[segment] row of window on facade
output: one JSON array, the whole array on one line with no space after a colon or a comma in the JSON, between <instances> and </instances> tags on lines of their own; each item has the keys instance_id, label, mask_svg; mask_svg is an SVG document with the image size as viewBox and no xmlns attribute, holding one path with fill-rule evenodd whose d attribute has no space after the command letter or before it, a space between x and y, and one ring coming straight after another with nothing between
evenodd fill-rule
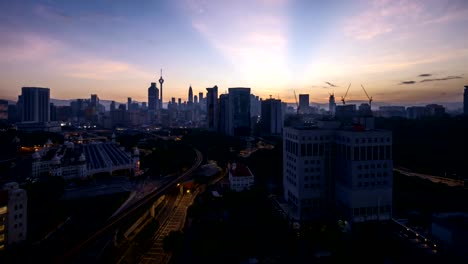
<instances>
[{"instance_id":1,"label":"row of window on facade","mask_svg":"<svg viewBox=\"0 0 468 264\"><path fill-rule=\"evenodd\" d=\"M364 143L383 143L387 142L388 144L391 140L390 141L390 137L369 137L367 138L354 138L354 140L355 144ZM338 142L349 143L351 142L351 138L342 136L337 136L336 138Z\"/></svg>"},{"instance_id":2,"label":"row of window on facade","mask_svg":"<svg viewBox=\"0 0 468 264\"><path fill-rule=\"evenodd\" d=\"M353 216L370 216L379 214L390 213L391 211L391 206L389 205L381 205L383 206L365 207L353 208Z\"/></svg>"},{"instance_id":3,"label":"row of window on facade","mask_svg":"<svg viewBox=\"0 0 468 264\"><path fill-rule=\"evenodd\" d=\"M298 204L298 200L297 197L288 190L288 202L292 202L292 203L297 205Z\"/></svg>"},{"instance_id":4,"label":"row of window on facade","mask_svg":"<svg viewBox=\"0 0 468 264\"><path fill-rule=\"evenodd\" d=\"M382 180L384 181L377 181L365 182L361 182L361 181L357 183L357 187L361 188L363 187L365 188L379 186L384 186L388 185L388 181L386 180Z\"/></svg>"},{"instance_id":5,"label":"row of window on facade","mask_svg":"<svg viewBox=\"0 0 468 264\"><path fill-rule=\"evenodd\" d=\"M292 179L294 178L287 176L286 178L289 183L294 186L296 186L296 181Z\"/></svg>"},{"instance_id":6,"label":"row of window on facade","mask_svg":"<svg viewBox=\"0 0 468 264\"><path fill-rule=\"evenodd\" d=\"M371 173L367 173L363 174L359 173L357 176L357 178L374 178L378 177L376 178L384 177L384 178L388 177L388 173L385 171L383 172Z\"/></svg>"},{"instance_id":7,"label":"row of window on facade","mask_svg":"<svg viewBox=\"0 0 468 264\"><path fill-rule=\"evenodd\" d=\"M345 145L339 144L337 147L337 154L342 157L346 160L359 161L382 160L387 160L392 159L391 147L390 145L368 146L357 146L353 147ZM353 153L350 151L353 150Z\"/></svg>"},{"instance_id":8,"label":"row of window on facade","mask_svg":"<svg viewBox=\"0 0 468 264\"><path fill-rule=\"evenodd\" d=\"M304 188L309 189L320 189L321 187L321 185L319 184L304 184Z\"/></svg>"},{"instance_id":9,"label":"row of window on facade","mask_svg":"<svg viewBox=\"0 0 468 264\"><path fill-rule=\"evenodd\" d=\"M344 136L336 135L324 135L326 136L320 135L322 136L302 136L303 141L307 140L312 141L312 140L317 141L322 141L335 140L339 142L350 143L352 140L352 138ZM387 142L387 143L391 142L390 137L386 136L387 137L378 137L358 138L354 138L354 141L356 144L361 143L382 143ZM300 138L297 135L286 133L286 138L297 140Z\"/></svg>"}]
</instances>

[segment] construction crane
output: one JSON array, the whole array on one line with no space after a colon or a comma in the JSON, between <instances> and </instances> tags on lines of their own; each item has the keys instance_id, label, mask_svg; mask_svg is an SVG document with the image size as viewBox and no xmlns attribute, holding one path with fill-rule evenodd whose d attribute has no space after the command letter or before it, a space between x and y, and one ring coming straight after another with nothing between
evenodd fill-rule
<instances>
[{"instance_id":1,"label":"construction crane","mask_svg":"<svg viewBox=\"0 0 468 264\"><path fill-rule=\"evenodd\" d=\"M361 85L361 86L365 93L369 101L369 105L371 109L372 100L373 101L372 97L370 97L362 84Z\"/></svg>"},{"instance_id":2,"label":"construction crane","mask_svg":"<svg viewBox=\"0 0 468 264\"><path fill-rule=\"evenodd\" d=\"M298 115L299 113L299 105L295 91L296 90L293 90L294 92L296 106L297 112Z\"/></svg>"},{"instance_id":3,"label":"construction crane","mask_svg":"<svg viewBox=\"0 0 468 264\"><path fill-rule=\"evenodd\" d=\"M351 84L352 83L350 83L344 96L342 96L341 100L344 106L345 102L345 99L349 91Z\"/></svg>"}]
</instances>

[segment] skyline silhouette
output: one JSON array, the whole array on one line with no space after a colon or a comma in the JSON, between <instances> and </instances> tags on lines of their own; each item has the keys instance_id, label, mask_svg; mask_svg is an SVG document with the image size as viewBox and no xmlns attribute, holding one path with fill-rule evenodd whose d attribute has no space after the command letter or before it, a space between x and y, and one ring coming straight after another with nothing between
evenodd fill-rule
<instances>
[{"instance_id":1,"label":"skyline silhouette","mask_svg":"<svg viewBox=\"0 0 468 264\"><path fill-rule=\"evenodd\" d=\"M332 91L339 97L345 93L348 83L353 83L348 96L349 100L366 100L359 86L364 85L375 101L410 104L440 102L460 102L466 80L468 51L465 46L468 34L468 3L464 1L355 1L351 2L331 1L324 3L282 0L268 1L188 1L145 1L134 4L122 1L106 2L82 1L75 3L56 3L48 1L20 1L0 3L2 37L0 41L0 89L5 99L15 100L22 86L50 87L52 92L51 97L59 99L86 98L92 93L109 100L123 101L130 96L138 101L146 101L146 90L149 84L158 80L160 68L164 68L164 90L166 103L171 97L184 98L190 83L196 93L217 84L222 91L232 87L250 87L255 94L267 99L271 93L287 102L294 103L294 92L310 94L311 101L325 103Z\"/></svg>"}]
</instances>

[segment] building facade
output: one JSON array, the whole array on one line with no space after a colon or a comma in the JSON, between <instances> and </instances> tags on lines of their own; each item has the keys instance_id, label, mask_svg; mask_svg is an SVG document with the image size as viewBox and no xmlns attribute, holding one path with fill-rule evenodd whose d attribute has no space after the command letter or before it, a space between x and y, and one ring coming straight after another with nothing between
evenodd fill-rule
<instances>
[{"instance_id":1,"label":"building facade","mask_svg":"<svg viewBox=\"0 0 468 264\"><path fill-rule=\"evenodd\" d=\"M463 111L464 115L468 115L468 86L465 86L464 89L464 94Z\"/></svg>"},{"instance_id":2,"label":"building facade","mask_svg":"<svg viewBox=\"0 0 468 264\"><path fill-rule=\"evenodd\" d=\"M25 190L19 188L18 183L14 182L4 184L0 193L0 250L4 250L5 246L15 244L26 240L27 236L27 194Z\"/></svg>"},{"instance_id":3,"label":"building facade","mask_svg":"<svg viewBox=\"0 0 468 264\"><path fill-rule=\"evenodd\" d=\"M392 138L391 131L351 129L340 129L340 123L336 121L320 122L317 127L288 127L284 128L283 139L284 148L283 153L283 175L284 197L289 205L289 215L298 221L320 218L336 213L351 222L363 222L373 220L387 220L391 218L392 198Z\"/></svg>"},{"instance_id":4,"label":"building facade","mask_svg":"<svg viewBox=\"0 0 468 264\"><path fill-rule=\"evenodd\" d=\"M22 105L21 114L21 122L50 122L50 88L28 87L23 87L21 97L21 107Z\"/></svg>"},{"instance_id":5,"label":"building facade","mask_svg":"<svg viewBox=\"0 0 468 264\"><path fill-rule=\"evenodd\" d=\"M230 136L246 136L250 135L251 124L250 105L250 88L237 87L228 89L229 93L229 126L228 130Z\"/></svg>"},{"instance_id":6,"label":"building facade","mask_svg":"<svg viewBox=\"0 0 468 264\"><path fill-rule=\"evenodd\" d=\"M242 164L234 163L229 163L228 166L229 177L229 181L230 189L233 191L238 192L251 189L253 187L254 183L254 176L248 167Z\"/></svg>"},{"instance_id":7,"label":"building facade","mask_svg":"<svg viewBox=\"0 0 468 264\"><path fill-rule=\"evenodd\" d=\"M207 92L206 100L207 116L207 125L209 130L213 131L217 131L218 129L218 119L219 115L218 102L218 88L216 85L212 88L206 88Z\"/></svg>"},{"instance_id":8,"label":"building facade","mask_svg":"<svg viewBox=\"0 0 468 264\"><path fill-rule=\"evenodd\" d=\"M261 121L262 133L269 135L281 135L283 127L283 118L282 105L281 100L273 99L269 99L261 101Z\"/></svg>"}]
</instances>

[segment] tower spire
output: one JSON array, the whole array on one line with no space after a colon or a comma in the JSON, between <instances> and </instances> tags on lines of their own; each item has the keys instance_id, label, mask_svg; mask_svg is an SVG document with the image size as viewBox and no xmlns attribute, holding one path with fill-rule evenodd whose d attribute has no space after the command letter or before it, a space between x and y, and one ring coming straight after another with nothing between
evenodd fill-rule
<instances>
[{"instance_id":1,"label":"tower spire","mask_svg":"<svg viewBox=\"0 0 468 264\"><path fill-rule=\"evenodd\" d=\"M164 108L163 107L163 84L164 80L162 76L162 69L161 67L160 73L161 75L159 80L160 86L160 109Z\"/></svg>"}]
</instances>

